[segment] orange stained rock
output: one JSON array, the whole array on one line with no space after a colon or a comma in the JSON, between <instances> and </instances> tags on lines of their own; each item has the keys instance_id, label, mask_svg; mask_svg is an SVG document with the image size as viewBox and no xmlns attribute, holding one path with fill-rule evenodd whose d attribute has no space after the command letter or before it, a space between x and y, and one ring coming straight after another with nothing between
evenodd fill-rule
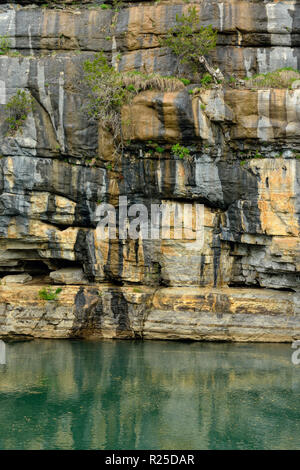
<instances>
[{"instance_id":1,"label":"orange stained rock","mask_svg":"<svg viewBox=\"0 0 300 470\"><path fill-rule=\"evenodd\" d=\"M180 137L181 132L180 132L177 114L176 102L176 98L177 98L180 92L167 92L169 93L164 93L163 98L164 125L165 139L168 140L175 140Z\"/></svg>"},{"instance_id":2,"label":"orange stained rock","mask_svg":"<svg viewBox=\"0 0 300 470\"><path fill-rule=\"evenodd\" d=\"M152 100L158 93L153 92L146 92L134 99L130 106L124 106L122 110L122 122L130 122L129 126L124 126L124 139L149 140L156 136L160 135L161 127L161 123L156 110L151 104ZM137 121L136 116L140 116Z\"/></svg>"},{"instance_id":3,"label":"orange stained rock","mask_svg":"<svg viewBox=\"0 0 300 470\"><path fill-rule=\"evenodd\" d=\"M294 160L284 160L279 158L277 159L264 159L251 161L251 167L259 168L258 189L259 193L258 206L260 210L260 215L262 230L269 235L286 235L299 236L299 229L298 218L295 203L296 193L295 195L296 167L298 163Z\"/></svg>"},{"instance_id":4,"label":"orange stained rock","mask_svg":"<svg viewBox=\"0 0 300 470\"><path fill-rule=\"evenodd\" d=\"M177 97L180 92L171 92L167 93L147 91L138 95L129 106L124 106L122 114L122 121L131 124L124 126L124 132L127 138L139 140L162 139L169 141L174 141L180 137L180 132L178 124L177 111L175 102ZM163 115L159 115L161 107ZM135 119L137 115L140 119Z\"/></svg>"},{"instance_id":5,"label":"orange stained rock","mask_svg":"<svg viewBox=\"0 0 300 470\"><path fill-rule=\"evenodd\" d=\"M65 32L65 36L62 32L58 39L58 43L61 48L67 47L68 48L72 48L78 45L76 37L76 23L74 20L74 15L69 12L61 10L49 10L43 11L42 30L41 36L46 38L52 33L54 37L57 36L57 30L60 31Z\"/></svg>"}]
</instances>

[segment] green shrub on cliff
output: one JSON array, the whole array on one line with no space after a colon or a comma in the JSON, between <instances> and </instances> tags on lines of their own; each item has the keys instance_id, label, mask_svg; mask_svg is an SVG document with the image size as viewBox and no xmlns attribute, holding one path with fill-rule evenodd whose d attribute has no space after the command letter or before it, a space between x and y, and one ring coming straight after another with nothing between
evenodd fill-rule
<instances>
[{"instance_id":1,"label":"green shrub on cliff","mask_svg":"<svg viewBox=\"0 0 300 470\"><path fill-rule=\"evenodd\" d=\"M199 14L195 6L188 9L188 14L176 15L176 20L177 24L173 27L169 29L165 38L161 40L161 45L170 48L171 50L176 56L178 60L178 68L180 63L189 65L194 73L198 71L200 66L203 62L203 57L216 48L217 33L210 24L206 27L198 25L200 23Z\"/></svg>"},{"instance_id":2,"label":"green shrub on cliff","mask_svg":"<svg viewBox=\"0 0 300 470\"><path fill-rule=\"evenodd\" d=\"M58 299L58 295L61 293L62 289L63 288L58 288L55 290L51 289L53 288L47 287L49 288L44 288L40 290L38 294L40 299L50 301L56 300Z\"/></svg>"},{"instance_id":3,"label":"green shrub on cliff","mask_svg":"<svg viewBox=\"0 0 300 470\"><path fill-rule=\"evenodd\" d=\"M209 73L205 73L201 79L200 81L202 85L202 86L206 87L204 86L210 85L213 81L213 80L210 74Z\"/></svg>"},{"instance_id":4,"label":"green shrub on cliff","mask_svg":"<svg viewBox=\"0 0 300 470\"><path fill-rule=\"evenodd\" d=\"M0 55L6 55L8 53L11 46L11 43L10 39L6 36L0 36Z\"/></svg>"},{"instance_id":5,"label":"green shrub on cliff","mask_svg":"<svg viewBox=\"0 0 300 470\"><path fill-rule=\"evenodd\" d=\"M8 115L5 120L9 127L9 134L12 134L20 130L24 124L29 114L33 108L33 101L32 97L22 90L18 90L16 94L11 98L5 106L5 109Z\"/></svg>"},{"instance_id":6,"label":"green shrub on cliff","mask_svg":"<svg viewBox=\"0 0 300 470\"><path fill-rule=\"evenodd\" d=\"M185 158L183 157L187 157L190 155L190 151L188 148L183 146L178 143L174 145L173 145L171 150L172 150L173 155L180 158L181 159Z\"/></svg>"},{"instance_id":7,"label":"green shrub on cliff","mask_svg":"<svg viewBox=\"0 0 300 470\"><path fill-rule=\"evenodd\" d=\"M88 112L91 117L104 120L107 126L113 123L115 119L115 114L120 112L120 108L126 102L127 94L121 78L121 74L117 72L114 68L109 65L107 60L102 52L96 55L93 61L88 60L84 64L85 80L90 87L91 92L89 98L90 99Z\"/></svg>"},{"instance_id":8,"label":"green shrub on cliff","mask_svg":"<svg viewBox=\"0 0 300 470\"><path fill-rule=\"evenodd\" d=\"M88 114L90 118L98 120L105 129L112 134L117 154L123 150L124 144L122 132L121 111L122 106L129 102L138 92L151 89L163 91L176 91L184 88L184 84L176 78L172 77L163 77L158 74L147 75L135 71L122 73L115 70L114 67L110 66L103 52L97 53L94 60L89 60L84 63L84 81L88 88L88 93L89 103L87 109Z\"/></svg>"}]
</instances>

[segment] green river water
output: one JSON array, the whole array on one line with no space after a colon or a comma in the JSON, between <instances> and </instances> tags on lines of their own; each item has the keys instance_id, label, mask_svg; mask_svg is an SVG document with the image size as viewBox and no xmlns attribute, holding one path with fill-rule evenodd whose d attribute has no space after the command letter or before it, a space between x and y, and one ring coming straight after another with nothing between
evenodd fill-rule
<instances>
[{"instance_id":1,"label":"green river water","mask_svg":"<svg viewBox=\"0 0 300 470\"><path fill-rule=\"evenodd\" d=\"M0 449L221 449L300 449L300 367L291 363L292 348L287 344L252 344L114 341L37 340L39 341L12 343L6 346L7 364L0 366Z\"/></svg>"}]
</instances>

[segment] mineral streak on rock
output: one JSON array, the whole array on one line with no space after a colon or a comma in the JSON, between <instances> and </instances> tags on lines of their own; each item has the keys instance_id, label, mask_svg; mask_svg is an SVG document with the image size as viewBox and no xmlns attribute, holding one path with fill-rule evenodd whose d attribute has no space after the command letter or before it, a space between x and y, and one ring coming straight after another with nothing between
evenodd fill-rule
<instances>
[{"instance_id":1,"label":"mineral streak on rock","mask_svg":"<svg viewBox=\"0 0 300 470\"><path fill-rule=\"evenodd\" d=\"M300 89L233 87L213 86L191 94L188 88L174 92L150 90L140 93L122 111L124 138L130 141L121 160L116 163L110 135L89 120L83 110L88 98L81 88L82 63L102 49L121 70L136 70L172 75L176 72L176 62L168 50L160 46L160 40L175 23L177 14L188 10L189 5L180 1L128 3L118 12L93 6L90 1L61 1L58 8L40 8L44 1L20 1L9 4L0 1L0 35L9 37L11 52L0 56L0 277L25 275L27 286L4 281L0 287L0 336L57 337L84 337L250 341L289 341L300 337L300 187ZM219 30L217 47L213 55L214 62L225 74L243 77L287 67L300 68L300 8L296 1L195 1L202 25L211 24ZM171 203L180 211L185 203L204 204L204 246L196 250L184 239L98 240L96 230L95 210L100 201L116 205L121 195L127 195L129 204L142 203L150 209L151 204ZM35 103L21 134L8 136L5 105L20 89L29 91ZM63 287L55 301L40 300L38 291L54 282ZM179 142L191 149L191 157L180 159L172 155L171 146ZM155 152L153 142L161 147L163 152Z\"/></svg>"}]
</instances>

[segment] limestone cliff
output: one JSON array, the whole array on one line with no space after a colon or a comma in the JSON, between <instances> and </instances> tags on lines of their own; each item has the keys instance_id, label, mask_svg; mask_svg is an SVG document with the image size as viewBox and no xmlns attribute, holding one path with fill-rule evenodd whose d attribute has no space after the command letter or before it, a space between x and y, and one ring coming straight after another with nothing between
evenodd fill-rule
<instances>
[{"instance_id":1,"label":"limestone cliff","mask_svg":"<svg viewBox=\"0 0 300 470\"><path fill-rule=\"evenodd\" d=\"M83 62L102 49L119 70L137 70L172 75L176 70L176 61L168 50L160 46L159 40L175 22L176 14L188 9L184 1L128 2L118 12L100 7L102 2L49 2L47 9L39 2L20 1L14 4L0 3L0 36L9 37L10 50L0 56L0 271L3 278L10 274L27 273L33 278L26 287L10 283L4 279L0 288L0 335L22 335L42 337L88 336L256 341L288 341L300 337L300 251L299 234L300 212L300 89L216 85L209 88L200 87L194 94L188 86L174 92L148 91L138 94L123 111L125 137L129 141L121 161L116 164L110 141L82 112L86 99L79 86ZM218 29L218 44L212 59L226 76L247 77L285 67L300 69L300 5L293 1L195 1L203 25L211 24ZM126 195L130 204L171 202L179 209L185 203L204 203L204 246L199 251L184 240L96 240L95 209L101 200L116 205L120 195ZM29 91L34 101L34 109L27 118L23 132L13 136L7 135L5 104L20 89ZM39 300L40 287L53 282L63 285L63 291L55 302ZM191 156L182 159L173 156L171 146L179 142L189 147ZM161 151L157 152L153 143L159 144Z\"/></svg>"}]
</instances>

